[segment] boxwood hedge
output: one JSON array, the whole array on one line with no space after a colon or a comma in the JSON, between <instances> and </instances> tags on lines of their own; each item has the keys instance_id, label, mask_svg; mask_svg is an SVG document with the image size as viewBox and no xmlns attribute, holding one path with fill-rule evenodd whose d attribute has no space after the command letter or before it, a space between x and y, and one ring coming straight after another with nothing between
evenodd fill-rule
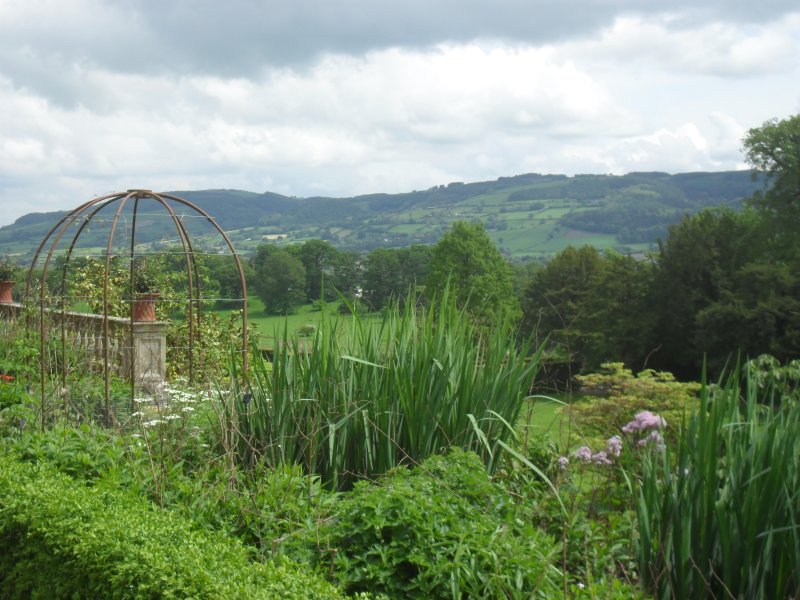
<instances>
[{"instance_id":1,"label":"boxwood hedge","mask_svg":"<svg viewBox=\"0 0 800 600\"><path fill-rule=\"evenodd\" d=\"M4 598L57 598L80 597L129 598L342 598L343 593L285 558L263 564L250 562L246 549L238 542L219 534L193 530L187 520L133 495L99 486L87 487L45 466L23 463L10 455L0 456L0 568L0 586Z\"/></svg>"}]
</instances>

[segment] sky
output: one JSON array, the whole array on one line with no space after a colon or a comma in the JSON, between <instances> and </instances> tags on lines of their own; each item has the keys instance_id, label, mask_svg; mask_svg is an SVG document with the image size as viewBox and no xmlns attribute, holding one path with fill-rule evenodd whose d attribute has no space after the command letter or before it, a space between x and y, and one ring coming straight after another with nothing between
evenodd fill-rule
<instances>
[{"instance_id":1,"label":"sky","mask_svg":"<svg viewBox=\"0 0 800 600\"><path fill-rule=\"evenodd\" d=\"M137 187L162 191L228 188L300 196L348 196L378 192L405 193L455 181L479 181L525 173L625 173L633 171L691 172L743 169L742 140L749 128L800 113L800 2L791 0L253 0L0 0L0 226L28 213L70 209L100 195Z\"/></svg>"}]
</instances>

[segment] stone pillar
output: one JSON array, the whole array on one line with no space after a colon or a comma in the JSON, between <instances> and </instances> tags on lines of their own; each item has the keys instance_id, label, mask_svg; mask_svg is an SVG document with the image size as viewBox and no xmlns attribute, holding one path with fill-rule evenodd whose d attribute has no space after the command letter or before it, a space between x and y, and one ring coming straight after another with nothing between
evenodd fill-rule
<instances>
[{"instance_id":1,"label":"stone pillar","mask_svg":"<svg viewBox=\"0 0 800 600\"><path fill-rule=\"evenodd\" d=\"M133 331L133 383L138 387L149 393L153 393L158 385L166 381L166 323L159 321L154 322L136 322L132 323Z\"/></svg>"}]
</instances>

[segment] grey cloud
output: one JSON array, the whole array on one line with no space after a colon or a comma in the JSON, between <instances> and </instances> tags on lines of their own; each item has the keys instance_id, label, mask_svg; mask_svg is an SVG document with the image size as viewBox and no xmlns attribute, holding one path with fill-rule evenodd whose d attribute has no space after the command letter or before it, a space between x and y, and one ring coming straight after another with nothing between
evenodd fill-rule
<instances>
[{"instance_id":1,"label":"grey cloud","mask_svg":"<svg viewBox=\"0 0 800 600\"><path fill-rule=\"evenodd\" d=\"M327 0L233 0L121 1L114 2L73 4L64 13L38 14L22 11L22 17L0 19L0 32L6 56L34 46L42 61L89 62L110 70L139 73L213 74L228 77L247 77L266 66L302 67L325 53L357 54L394 46L423 47L447 42L461 43L479 39L497 39L512 43L539 44L580 37L613 23L621 15L669 14L684 17L676 21L695 26L705 21L733 21L756 22L771 20L797 9L795 0L741 0L698 3L694 0L655 2L651 0L563 0L559 2L539 0L402 0L346 0L338 2Z\"/></svg>"},{"instance_id":2,"label":"grey cloud","mask_svg":"<svg viewBox=\"0 0 800 600\"><path fill-rule=\"evenodd\" d=\"M460 43L481 39L499 39L507 42L541 44L583 36L611 24L620 15L674 14L685 15L684 24L696 26L704 21L768 21L798 8L794 0L768 0L758 3L747 0L722 0L698 5L697 0L673 0L669 3L649 0L563 0L559 1L499 0L492 2L484 0L349 0L341 2L326 0L307 0L264 2L245 0L224 3L206 0L164 3L148 0L139 14L140 21L147 24L162 51L162 61L177 68L229 76L245 75L266 65L301 65L325 53L359 54L394 46L423 47L447 42Z\"/></svg>"}]
</instances>

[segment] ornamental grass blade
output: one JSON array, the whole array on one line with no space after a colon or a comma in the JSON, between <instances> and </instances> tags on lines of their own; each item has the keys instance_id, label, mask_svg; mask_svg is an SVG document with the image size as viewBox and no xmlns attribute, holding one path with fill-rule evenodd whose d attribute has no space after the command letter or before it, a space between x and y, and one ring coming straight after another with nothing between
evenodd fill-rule
<instances>
[{"instance_id":1,"label":"ornamental grass blade","mask_svg":"<svg viewBox=\"0 0 800 600\"><path fill-rule=\"evenodd\" d=\"M478 424L473 414L466 414L469 420L475 433L484 446L486 450L489 455L490 460L493 460L494 456L485 433L481 429Z\"/></svg>"},{"instance_id":2,"label":"ornamental grass blade","mask_svg":"<svg viewBox=\"0 0 800 600\"><path fill-rule=\"evenodd\" d=\"M501 440L498 440L498 445L508 452L536 473L548 486L554 494L558 502L564 516L568 517L568 512L556 487L543 471L524 456L512 448L507 444Z\"/></svg>"},{"instance_id":3,"label":"ornamental grass blade","mask_svg":"<svg viewBox=\"0 0 800 600\"><path fill-rule=\"evenodd\" d=\"M341 359L378 368L385 369L385 366L362 359L347 355L341 355Z\"/></svg>"}]
</instances>

